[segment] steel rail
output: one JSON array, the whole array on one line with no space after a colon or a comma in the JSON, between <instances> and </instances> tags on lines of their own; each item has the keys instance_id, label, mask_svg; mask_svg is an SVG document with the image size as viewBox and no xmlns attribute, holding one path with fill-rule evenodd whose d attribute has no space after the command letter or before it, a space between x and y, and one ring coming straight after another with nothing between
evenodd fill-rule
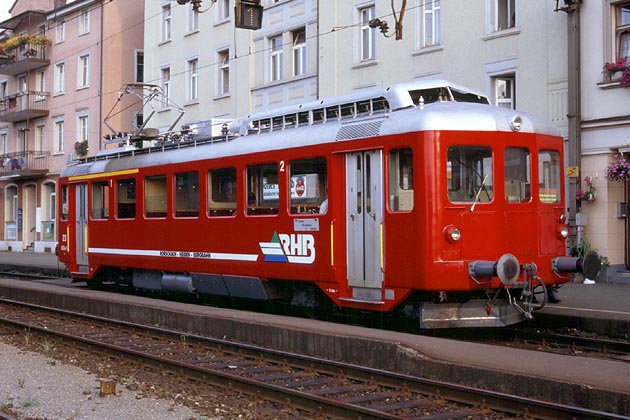
<instances>
[{"instance_id":1,"label":"steel rail","mask_svg":"<svg viewBox=\"0 0 630 420\"><path fill-rule=\"evenodd\" d=\"M281 360L287 363L334 374L343 371L345 376L355 379L372 381L388 387L401 388L424 394L437 395L462 403L487 407L512 413L526 413L530 416L542 418L573 419L622 419L626 417L594 410L537 400L433 380L338 362L333 362L309 356L298 355L251 345L245 345L218 339L211 339L192 334L183 334L179 332L98 317L2 299L3 302L29 307L34 309L52 311L63 315L84 318L162 334L168 334L172 339L186 337L187 343L193 344L190 340L198 341L207 345L214 345L240 352L246 351L253 354L264 354L265 359ZM150 355L145 352L86 338L81 336L79 339L93 346L103 347L115 352L128 354L138 359L149 360L160 366L169 365L178 371L185 370L187 375L201 377L218 385L238 388L244 392L258 394L262 388L272 400L291 403L307 410L341 415L346 418L352 418L359 415L364 419L398 419L405 418L325 397L247 378L227 372L203 369L191 363ZM53 331L48 327L39 328L28 322L17 322L8 320L16 325L46 334L54 333L69 340L78 340L73 334Z\"/></svg>"}]
</instances>

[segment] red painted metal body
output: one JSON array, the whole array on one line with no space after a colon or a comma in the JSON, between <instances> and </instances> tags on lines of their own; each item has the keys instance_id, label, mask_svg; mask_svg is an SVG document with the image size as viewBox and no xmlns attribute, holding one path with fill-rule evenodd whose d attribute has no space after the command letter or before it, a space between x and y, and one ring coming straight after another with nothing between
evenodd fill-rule
<instances>
[{"instance_id":1,"label":"red painted metal body","mask_svg":"<svg viewBox=\"0 0 630 420\"><path fill-rule=\"evenodd\" d=\"M463 294L498 289L501 285L499 278L473 279L468 270L472 261L496 261L502 254L512 253L519 261L536 264L538 276L547 284L567 281L552 271L551 259L565 254L565 241L560 234L565 206L562 181L553 193L555 199L548 201L537 177L545 172L538 154L552 151L559 156L558 168L563 168L563 139L546 133L466 128L466 123L456 123L456 113L450 126L437 124L437 129L415 129L339 140L329 138L314 125L243 136L218 144L201 144L182 149L145 154L133 153L106 158L105 163L84 161L62 175L59 182L64 195L59 205L59 257L75 278L93 279L105 267L172 273L192 273L260 279L262 283L313 283L339 306L380 311L392 311L415 293L436 297L439 292ZM353 284L349 280L349 261L354 258L350 226L358 216L348 208L355 195L348 172L354 159L367 159L380 184L367 182L356 188L369 188L364 194L378 193L363 203L366 223L374 223L376 254L364 254L362 263L366 271L376 265L376 283ZM485 181L470 190L477 194L491 186L492 197L457 202L450 195L454 175L449 153L467 146L488 148L492 164ZM325 186L328 210L324 213L296 213L290 190L292 164L317 159L325 161ZM248 210L248 167L272 163L277 166L277 214L251 214ZM209 213L210 170L227 167L236 169L236 209L232 215L217 217ZM527 150L529 171L526 200L510 203L505 170L506 148ZM176 174L198 173L198 215L191 217L175 216ZM412 202L406 204L408 209L393 208L397 169L392 167L399 150L412 155L412 189ZM165 176L166 198L164 217L147 217L147 177ZM115 213L120 200L119 180L135 178L135 216L124 220ZM79 216L94 208L94 183L107 186L107 217ZM266 137L275 137L277 144L272 150L250 145ZM461 231L461 239L451 242L444 234L449 225ZM290 130L309 139L291 147ZM482 109L474 112L495 112L494 106L474 105ZM395 125L395 111L380 116ZM275 249L277 261L265 253L265 247ZM441 104L439 115L448 115L448 104ZM150 164L151 155L170 156ZM380 207L367 215L370 207L380 201ZM406 110L418 113L431 111L428 104L425 110Z\"/></svg>"}]
</instances>

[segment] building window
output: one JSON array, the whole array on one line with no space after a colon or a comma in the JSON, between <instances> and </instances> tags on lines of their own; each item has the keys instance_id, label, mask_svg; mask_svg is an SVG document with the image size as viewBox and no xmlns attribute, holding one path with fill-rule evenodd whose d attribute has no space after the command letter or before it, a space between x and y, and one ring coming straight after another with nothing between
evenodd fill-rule
<instances>
[{"instance_id":1,"label":"building window","mask_svg":"<svg viewBox=\"0 0 630 420\"><path fill-rule=\"evenodd\" d=\"M442 43L441 5L441 0L432 0L434 1L429 1L424 4L423 15L423 35L422 46L426 47L434 45L438 45Z\"/></svg>"},{"instance_id":2,"label":"building window","mask_svg":"<svg viewBox=\"0 0 630 420\"><path fill-rule=\"evenodd\" d=\"M198 98L198 62L197 58L192 60L188 61L188 72L189 76L188 87L188 101L196 101Z\"/></svg>"},{"instance_id":3,"label":"building window","mask_svg":"<svg viewBox=\"0 0 630 420\"><path fill-rule=\"evenodd\" d=\"M8 83L6 80L1 82L0 83L0 98L4 99L7 95L8 93L7 89L8 87Z\"/></svg>"},{"instance_id":4,"label":"building window","mask_svg":"<svg viewBox=\"0 0 630 420\"><path fill-rule=\"evenodd\" d=\"M36 81L35 79L36 88L37 92L35 96L35 101L41 101L46 99L45 95L44 94L46 91L45 76L45 72L46 71L42 70L36 72Z\"/></svg>"},{"instance_id":5,"label":"building window","mask_svg":"<svg viewBox=\"0 0 630 420\"><path fill-rule=\"evenodd\" d=\"M170 67L166 67L161 69L161 75L163 94L165 98L165 102L163 104L163 108L167 108L168 107L167 103L170 98Z\"/></svg>"},{"instance_id":6,"label":"building window","mask_svg":"<svg viewBox=\"0 0 630 420\"><path fill-rule=\"evenodd\" d=\"M88 116L86 115L82 115L78 117L77 122L77 136L76 141L79 142L88 141Z\"/></svg>"},{"instance_id":7,"label":"building window","mask_svg":"<svg viewBox=\"0 0 630 420\"><path fill-rule=\"evenodd\" d=\"M64 149L64 120L57 120L54 124L54 140L53 149L55 153L63 153Z\"/></svg>"},{"instance_id":8,"label":"building window","mask_svg":"<svg viewBox=\"0 0 630 420\"><path fill-rule=\"evenodd\" d=\"M230 11L229 0L220 0L219 5L219 20L224 20L229 19L230 15Z\"/></svg>"},{"instance_id":9,"label":"building window","mask_svg":"<svg viewBox=\"0 0 630 420\"><path fill-rule=\"evenodd\" d=\"M56 190L54 182L47 182L42 185L42 238L45 241L53 241L56 239L55 234L56 204Z\"/></svg>"},{"instance_id":10,"label":"building window","mask_svg":"<svg viewBox=\"0 0 630 420\"><path fill-rule=\"evenodd\" d=\"M43 125L38 125L35 129L35 151L37 155L40 155L45 149L45 126Z\"/></svg>"},{"instance_id":11,"label":"building window","mask_svg":"<svg viewBox=\"0 0 630 420\"><path fill-rule=\"evenodd\" d=\"M374 59L376 55L376 29L369 26L370 21L375 18L375 6L371 6L365 8L359 9L359 13L361 25L360 30L360 60L367 60Z\"/></svg>"},{"instance_id":12,"label":"building window","mask_svg":"<svg viewBox=\"0 0 630 420\"><path fill-rule=\"evenodd\" d=\"M55 65L55 89L54 94L60 94L65 92L65 63L59 63Z\"/></svg>"},{"instance_id":13,"label":"building window","mask_svg":"<svg viewBox=\"0 0 630 420\"><path fill-rule=\"evenodd\" d=\"M516 109L515 86L515 78L512 76L503 76L494 78L495 102L496 106L505 108L510 109Z\"/></svg>"},{"instance_id":14,"label":"building window","mask_svg":"<svg viewBox=\"0 0 630 420\"><path fill-rule=\"evenodd\" d=\"M307 71L306 41L306 37L305 28L300 29L292 32L293 40L293 75L298 76L305 75Z\"/></svg>"},{"instance_id":15,"label":"building window","mask_svg":"<svg viewBox=\"0 0 630 420\"><path fill-rule=\"evenodd\" d=\"M162 6L162 10L161 41L163 42L171 40L171 5L167 4Z\"/></svg>"},{"instance_id":16,"label":"building window","mask_svg":"<svg viewBox=\"0 0 630 420\"><path fill-rule=\"evenodd\" d=\"M0 155L6 155L7 151L7 133L0 133Z\"/></svg>"},{"instance_id":17,"label":"building window","mask_svg":"<svg viewBox=\"0 0 630 420\"><path fill-rule=\"evenodd\" d=\"M61 43L65 41L65 22L66 21L62 20L56 23L55 33L56 35L56 43Z\"/></svg>"},{"instance_id":18,"label":"building window","mask_svg":"<svg viewBox=\"0 0 630 420\"><path fill-rule=\"evenodd\" d=\"M196 9L191 8L193 7L188 7L188 16L187 20L188 24L188 28L187 28L189 33L195 32L199 30L199 11Z\"/></svg>"},{"instance_id":19,"label":"building window","mask_svg":"<svg viewBox=\"0 0 630 420\"><path fill-rule=\"evenodd\" d=\"M626 65L630 65L630 1L616 6L615 28L615 32L617 59L625 59Z\"/></svg>"},{"instance_id":20,"label":"building window","mask_svg":"<svg viewBox=\"0 0 630 420\"><path fill-rule=\"evenodd\" d=\"M85 9L81 11L79 19L79 35L81 35L86 34L90 32L90 11L89 9Z\"/></svg>"},{"instance_id":21,"label":"building window","mask_svg":"<svg viewBox=\"0 0 630 420\"><path fill-rule=\"evenodd\" d=\"M277 81L282 79L282 35L270 38L271 52L271 81Z\"/></svg>"},{"instance_id":22,"label":"building window","mask_svg":"<svg viewBox=\"0 0 630 420\"><path fill-rule=\"evenodd\" d=\"M82 88L89 87L89 54L85 54L78 57L78 65L77 84L77 88Z\"/></svg>"},{"instance_id":23,"label":"building window","mask_svg":"<svg viewBox=\"0 0 630 420\"><path fill-rule=\"evenodd\" d=\"M516 27L516 0L490 0L490 11L491 29L494 32Z\"/></svg>"},{"instance_id":24,"label":"building window","mask_svg":"<svg viewBox=\"0 0 630 420\"><path fill-rule=\"evenodd\" d=\"M229 50L218 51L218 56L220 65L219 78L219 94L222 95L228 94L230 89L230 84L229 80L230 72L230 67Z\"/></svg>"},{"instance_id":25,"label":"building window","mask_svg":"<svg viewBox=\"0 0 630 420\"><path fill-rule=\"evenodd\" d=\"M144 55L143 51L136 51L135 56L135 81L138 83L142 83L144 79L143 75L144 69Z\"/></svg>"}]
</instances>

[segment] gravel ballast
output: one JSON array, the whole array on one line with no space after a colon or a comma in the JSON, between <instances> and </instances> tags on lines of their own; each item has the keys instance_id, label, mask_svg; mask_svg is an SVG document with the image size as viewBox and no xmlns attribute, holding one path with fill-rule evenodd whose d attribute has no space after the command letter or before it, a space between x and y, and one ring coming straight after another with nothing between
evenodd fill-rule
<instances>
[{"instance_id":1,"label":"gravel ballast","mask_svg":"<svg viewBox=\"0 0 630 420\"><path fill-rule=\"evenodd\" d=\"M41 354L21 350L10 345L0 342L0 408L7 409L18 415L20 419L73 420L111 420L130 419L143 420L170 419L174 420L209 419L198 415L195 411L172 400L156 399L130 390L126 387L117 385L115 395L100 396L101 379L77 367L58 362Z\"/></svg>"}]
</instances>

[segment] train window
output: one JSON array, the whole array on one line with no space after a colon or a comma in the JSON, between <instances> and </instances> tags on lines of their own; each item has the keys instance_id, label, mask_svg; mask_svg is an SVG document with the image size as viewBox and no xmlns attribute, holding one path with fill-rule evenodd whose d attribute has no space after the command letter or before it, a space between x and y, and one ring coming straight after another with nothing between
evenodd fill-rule
<instances>
[{"instance_id":1,"label":"train window","mask_svg":"<svg viewBox=\"0 0 630 420\"><path fill-rule=\"evenodd\" d=\"M236 212L237 208L236 199L237 193L236 168L223 168L208 171L208 216L231 216Z\"/></svg>"},{"instance_id":2,"label":"train window","mask_svg":"<svg viewBox=\"0 0 630 420\"><path fill-rule=\"evenodd\" d=\"M308 125L309 123L309 113L308 111L305 111L298 113L298 124L301 125Z\"/></svg>"},{"instance_id":3,"label":"train window","mask_svg":"<svg viewBox=\"0 0 630 420\"><path fill-rule=\"evenodd\" d=\"M324 109L315 109L311 112L313 112L313 123L323 122L325 119L325 113Z\"/></svg>"},{"instance_id":4,"label":"train window","mask_svg":"<svg viewBox=\"0 0 630 420\"><path fill-rule=\"evenodd\" d=\"M530 168L531 166L529 150L525 148L509 147L505 149L504 158L505 198L508 203L521 203L530 201L531 197L531 187Z\"/></svg>"},{"instance_id":5,"label":"train window","mask_svg":"<svg viewBox=\"0 0 630 420\"><path fill-rule=\"evenodd\" d=\"M339 111L339 107L340 106L336 105L335 106L331 106L326 108L326 119L329 120L338 119L340 114Z\"/></svg>"},{"instance_id":6,"label":"train window","mask_svg":"<svg viewBox=\"0 0 630 420\"><path fill-rule=\"evenodd\" d=\"M289 194L290 214L300 214L304 213L317 214L322 214L327 212L327 165L324 157L294 161L290 162L290 190Z\"/></svg>"},{"instance_id":7,"label":"train window","mask_svg":"<svg viewBox=\"0 0 630 420\"><path fill-rule=\"evenodd\" d=\"M373 99L372 104L372 111L374 112L383 111L387 111L389 108L389 104L387 100L383 97L379 97L381 98L377 98Z\"/></svg>"},{"instance_id":8,"label":"train window","mask_svg":"<svg viewBox=\"0 0 630 420\"><path fill-rule=\"evenodd\" d=\"M388 176L389 202L390 211L409 211L413 209L414 194L413 175L413 154L410 148L390 150L389 157L389 172Z\"/></svg>"},{"instance_id":9,"label":"train window","mask_svg":"<svg viewBox=\"0 0 630 420\"><path fill-rule=\"evenodd\" d=\"M108 181L101 181L99 182L95 182L92 184L91 211L91 215L92 219L109 219L109 185Z\"/></svg>"},{"instance_id":10,"label":"train window","mask_svg":"<svg viewBox=\"0 0 630 420\"><path fill-rule=\"evenodd\" d=\"M136 180L132 177L127 179L119 179L117 182L117 218L124 219L133 219L136 215Z\"/></svg>"},{"instance_id":11,"label":"train window","mask_svg":"<svg viewBox=\"0 0 630 420\"><path fill-rule=\"evenodd\" d=\"M283 129L284 125L284 121L283 116L279 116L277 117L273 117L272 122L273 126L273 130L279 130Z\"/></svg>"},{"instance_id":12,"label":"train window","mask_svg":"<svg viewBox=\"0 0 630 420\"><path fill-rule=\"evenodd\" d=\"M175 217L199 217L199 177L197 172L175 173L174 196Z\"/></svg>"},{"instance_id":13,"label":"train window","mask_svg":"<svg viewBox=\"0 0 630 420\"><path fill-rule=\"evenodd\" d=\"M145 216L148 218L161 218L166 217L167 211L167 180L166 175L157 175L153 176L147 176L145 179L144 195L145 205Z\"/></svg>"},{"instance_id":14,"label":"train window","mask_svg":"<svg viewBox=\"0 0 630 420\"><path fill-rule=\"evenodd\" d=\"M284 115L285 122L284 120L285 128L295 127L297 119L296 114L290 114L285 116Z\"/></svg>"},{"instance_id":15,"label":"train window","mask_svg":"<svg viewBox=\"0 0 630 420\"><path fill-rule=\"evenodd\" d=\"M481 146L452 146L448 149L446 171L448 190L448 197L451 202L461 202L470 203L478 201L481 202L488 202L493 200L493 164L492 151L489 147Z\"/></svg>"},{"instance_id":16,"label":"train window","mask_svg":"<svg viewBox=\"0 0 630 420\"><path fill-rule=\"evenodd\" d=\"M61 187L61 220L68 220L69 207L68 202L68 187L69 186L65 185Z\"/></svg>"},{"instance_id":17,"label":"train window","mask_svg":"<svg viewBox=\"0 0 630 420\"><path fill-rule=\"evenodd\" d=\"M278 175L278 168L276 163L247 166L247 215L266 215L278 213L279 192Z\"/></svg>"},{"instance_id":18,"label":"train window","mask_svg":"<svg viewBox=\"0 0 630 420\"><path fill-rule=\"evenodd\" d=\"M342 104L340 107L341 117L343 118L350 117L354 117L355 111L355 104L353 103L345 103L347 104Z\"/></svg>"},{"instance_id":19,"label":"train window","mask_svg":"<svg viewBox=\"0 0 630 420\"><path fill-rule=\"evenodd\" d=\"M561 183L560 172L560 156L558 151L542 150L539 154L538 183L539 181L539 200L543 203L560 203L560 187Z\"/></svg>"}]
</instances>

